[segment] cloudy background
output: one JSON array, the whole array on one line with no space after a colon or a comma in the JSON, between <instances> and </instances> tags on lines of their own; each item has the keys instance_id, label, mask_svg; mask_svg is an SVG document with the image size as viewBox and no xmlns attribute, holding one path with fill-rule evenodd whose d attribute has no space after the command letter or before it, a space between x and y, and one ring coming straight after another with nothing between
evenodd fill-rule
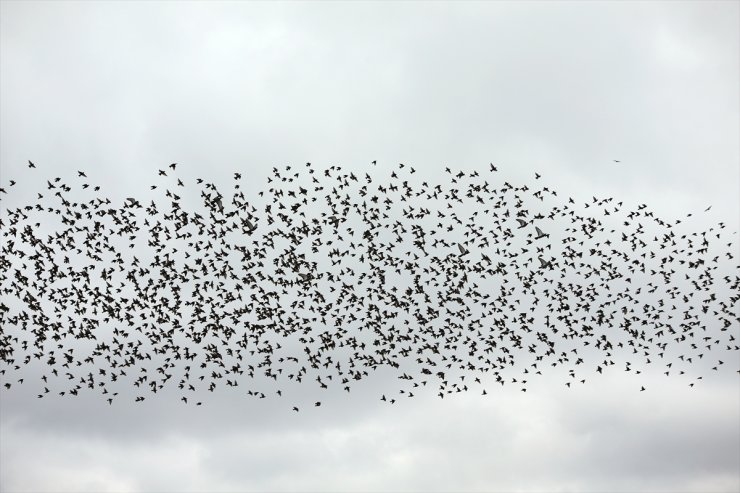
<instances>
[{"instance_id":1,"label":"cloudy background","mask_svg":"<svg viewBox=\"0 0 740 493\"><path fill-rule=\"evenodd\" d=\"M236 169L249 179L247 191L261 190L272 167L306 162L363 171L375 159L382 170L403 162L441 180L445 165L472 171L497 163L505 180L529 180L537 170L558 192L585 200L594 195L650 205L660 217L675 218L713 206L697 228L723 221L735 229L740 219L740 68L740 6L737 2L287 3L0 2L0 182L18 179L18 194L33 192L40 184L24 182L28 158L37 163L44 176L71 176L78 168L121 197L145 190L159 168L176 161L185 176L204 176L224 185ZM639 380L615 372L567 392L558 376L544 376L525 393L504 386L485 398L472 394L441 400L427 394L391 407L378 402L376 392L353 391L352 398L327 399L323 407L295 414L279 400L247 401L227 392L212 396L204 407L185 406L165 396L135 405L120 400L112 407L97 396L37 400L34 387L0 393L0 491L441 491L666 491L727 492L740 490L740 389L736 373L717 375L689 391L687 381L648 374ZM634 392L643 383L650 392Z\"/></svg>"}]
</instances>

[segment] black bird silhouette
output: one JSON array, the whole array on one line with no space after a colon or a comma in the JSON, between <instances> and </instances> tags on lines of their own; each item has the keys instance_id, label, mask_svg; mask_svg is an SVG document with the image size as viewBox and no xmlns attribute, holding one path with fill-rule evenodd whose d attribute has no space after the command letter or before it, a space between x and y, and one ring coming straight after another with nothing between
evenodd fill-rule
<instances>
[{"instance_id":1,"label":"black bird silhouette","mask_svg":"<svg viewBox=\"0 0 740 493\"><path fill-rule=\"evenodd\" d=\"M704 227L658 217L645 203L629 208L617 199L593 197L582 206L537 183L490 183L477 172L446 170L440 183L417 180L413 166L400 164L384 176L359 176L336 165L320 170L307 166L274 168L265 188L252 198L238 186L241 173L235 173L230 190L198 178L194 184L172 176L177 188L147 184L146 198L132 191L123 202L86 183L73 189L62 176L40 182L47 191L27 203L19 199L0 213L0 293L0 371L4 376L3 392L30 384L24 369L36 361L47 369L38 380L37 398L75 397L86 391L98 392L112 405L120 385L136 386L135 403L144 402L144 393L163 395L166 387L178 386L181 402L203 404L191 395L235 389L257 399L283 396L284 382L316 386L319 393L333 386L349 396L353 384L384 368L398 373L402 389L382 389L381 401L394 405L393 390L410 398L425 391L443 398L474 389L486 396L484 373L501 386L513 382L521 392L548 367L567 368L566 388L585 380L586 367L600 375L616 364L636 375L657 362L666 363L665 376L692 374L692 386L730 366L722 353L738 351L740 278L736 257L737 237L723 222ZM532 224L536 234L517 235L515 230ZM4 198L22 187L2 190Z\"/></svg>"}]
</instances>

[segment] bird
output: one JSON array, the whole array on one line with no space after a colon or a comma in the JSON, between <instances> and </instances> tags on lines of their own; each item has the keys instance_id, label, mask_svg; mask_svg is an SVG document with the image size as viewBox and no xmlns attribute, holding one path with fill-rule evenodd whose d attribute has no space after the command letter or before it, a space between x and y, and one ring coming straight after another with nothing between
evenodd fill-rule
<instances>
[{"instance_id":1,"label":"bird","mask_svg":"<svg viewBox=\"0 0 740 493\"><path fill-rule=\"evenodd\" d=\"M540 239L545 237L549 237L549 234L547 234L543 233L541 229L539 227L535 226L536 231L537 235L535 239Z\"/></svg>"},{"instance_id":2,"label":"bird","mask_svg":"<svg viewBox=\"0 0 740 493\"><path fill-rule=\"evenodd\" d=\"M32 162L29 160L28 161L28 167L31 168L36 168L36 165Z\"/></svg>"},{"instance_id":3,"label":"bird","mask_svg":"<svg viewBox=\"0 0 740 493\"><path fill-rule=\"evenodd\" d=\"M239 188L240 171L225 186L216 179L173 180L176 186L142 182L141 188L107 193L104 186L71 188L67 175L47 177L29 201L23 198L20 187L1 189L14 205L3 209L0 230L4 247L0 283L0 318L6 338L0 338L4 393L37 384L37 396L73 398L94 389L111 405L118 405L117 389L129 384L131 400L169 399L168 387L179 387L181 403L200 406L206 393L240 391L247 399L288 398L287 382L318 392L340 388L343 398L355 397L354 384L387 369L399 373L398 383L382 383L380 402L395 404L394 391L411 398L426 393L443 399L476 389L485 373L502 386L511 381L523 392L534 390L526 382L550 369L567 369L566 388L618 365L637 377L657 362L666 363L666 377L693 373L692 383L728 370L731 352L738 351L736 300L739 295L736 231L723 223L695 225L660 216L645 203L630 207L616 197L592 197L580 208L572 197L561 198L554 189L533 184L535 179L488 181L482 168L456 172L446 165L436 181L413 181L414 167L400 163L391 171L371 169L362 177L339 165L273 168L262 187ZM306 401L293 406L326 407L308 391ZM92 341L89 354L80 354L78 339ZM46 368L41 374L26 371L34 361ZM699 364L716 354L714 366ZM515 233L532 224L534 232ZM167 168L151 175L167 176Z\"/></svg>"}]
</instances>

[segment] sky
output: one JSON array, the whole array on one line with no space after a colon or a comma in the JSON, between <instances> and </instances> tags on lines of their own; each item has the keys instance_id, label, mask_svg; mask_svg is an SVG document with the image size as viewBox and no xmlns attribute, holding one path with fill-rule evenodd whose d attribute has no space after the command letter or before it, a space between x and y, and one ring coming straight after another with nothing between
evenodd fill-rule
<instances>
[{"instance_id":1,"label":"sky","mask_svg":"<svg viewBox=\"0 0 740 493\"><path fill-rule=\"evenodd\" d=\"M263 190L272 168L313 162L319 169L335 165L363 173L374 159L380 173L405 162L430 180L443 179L445 166L474 171L496 163L504 179L522 183L538 172L559 194L589 200L592 195L649 204L661 217L675 218L713 208L696 219L698 229L720 221L736 228L740 214L740 2L39 2L1 1L0 6L0 184L18 179L17 193L32 198L40 184L26 178L29 158L48 176L72 176L81 168L115 196L144 194L157 171L174 161L185 178L201 176L226 185L236 170L246 176L245 194ZM472 393L445 400L427 394L391 407L379 402L371 381L348 397L337 394L324 399L323 407L296 414L275 400L260 404L226 392L213 394L203 407L184 406L168 394L139 405L122 402L112 406L95 396L37 400L33 388L0 393L0 492L45 491L475 491L728 492L740 490L740 389L737 374L717 375L689 391L686 381L648 374L639 379L615 372L566 392L559 375L545 376L524 395L515 386L497 389L484 398ZM634 392L646 381L650 392Z\"/></svg>"}]
</instances>

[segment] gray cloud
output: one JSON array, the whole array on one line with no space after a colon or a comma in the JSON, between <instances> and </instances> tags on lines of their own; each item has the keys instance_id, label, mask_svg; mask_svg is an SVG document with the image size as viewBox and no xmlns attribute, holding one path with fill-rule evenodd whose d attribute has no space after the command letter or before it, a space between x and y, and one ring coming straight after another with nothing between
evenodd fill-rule
<instances>
[{"instance_id":1,"label":"gray cloud","mask_svg":"<svg viewBox=\"0 0 740 493\"><path fill-rule=\"evenodd\" d=\"M681 394L683 385L657 376L649 379L656 391L635 397L634 385L617 376L597 389L584 387L564 395L553 378L526 396L514 388L497 391L485 399L472 395L442 401L422 396L420 401L402 403L395 408L364 402L351 406L353 418L339 424L324 418L310 424L279 426L249 412L243 405L241 414L222 421L218 430L213 430L190 408L182 406L172 410L173 420L157 420L161 427L158 433L138 435L131 441L111 441L104 435L61 427L37 429L37 423L3 424L2 435L15 444L12 454L2 450L6 467L4 491L60 490L58 480L69 481L67 491L94 490L102 485L140 491L330 490L483 491L733 491L739 482L732 472L740 457L736 444L740 436L738 399L723 386L708 385L683 398L681 408L675 407L675 396ZM30 478L22 473L30 469L41 472ZM56 484L48 484L48 477L57 477ZM205 411L212 420L219 414ZM145 410L138 420L149 419ZM282 416L286 423L297 417ZM357 412L369 406L371 413ZM187 415L190 423L178 422Z\"/></svg>"}]
</instances>

